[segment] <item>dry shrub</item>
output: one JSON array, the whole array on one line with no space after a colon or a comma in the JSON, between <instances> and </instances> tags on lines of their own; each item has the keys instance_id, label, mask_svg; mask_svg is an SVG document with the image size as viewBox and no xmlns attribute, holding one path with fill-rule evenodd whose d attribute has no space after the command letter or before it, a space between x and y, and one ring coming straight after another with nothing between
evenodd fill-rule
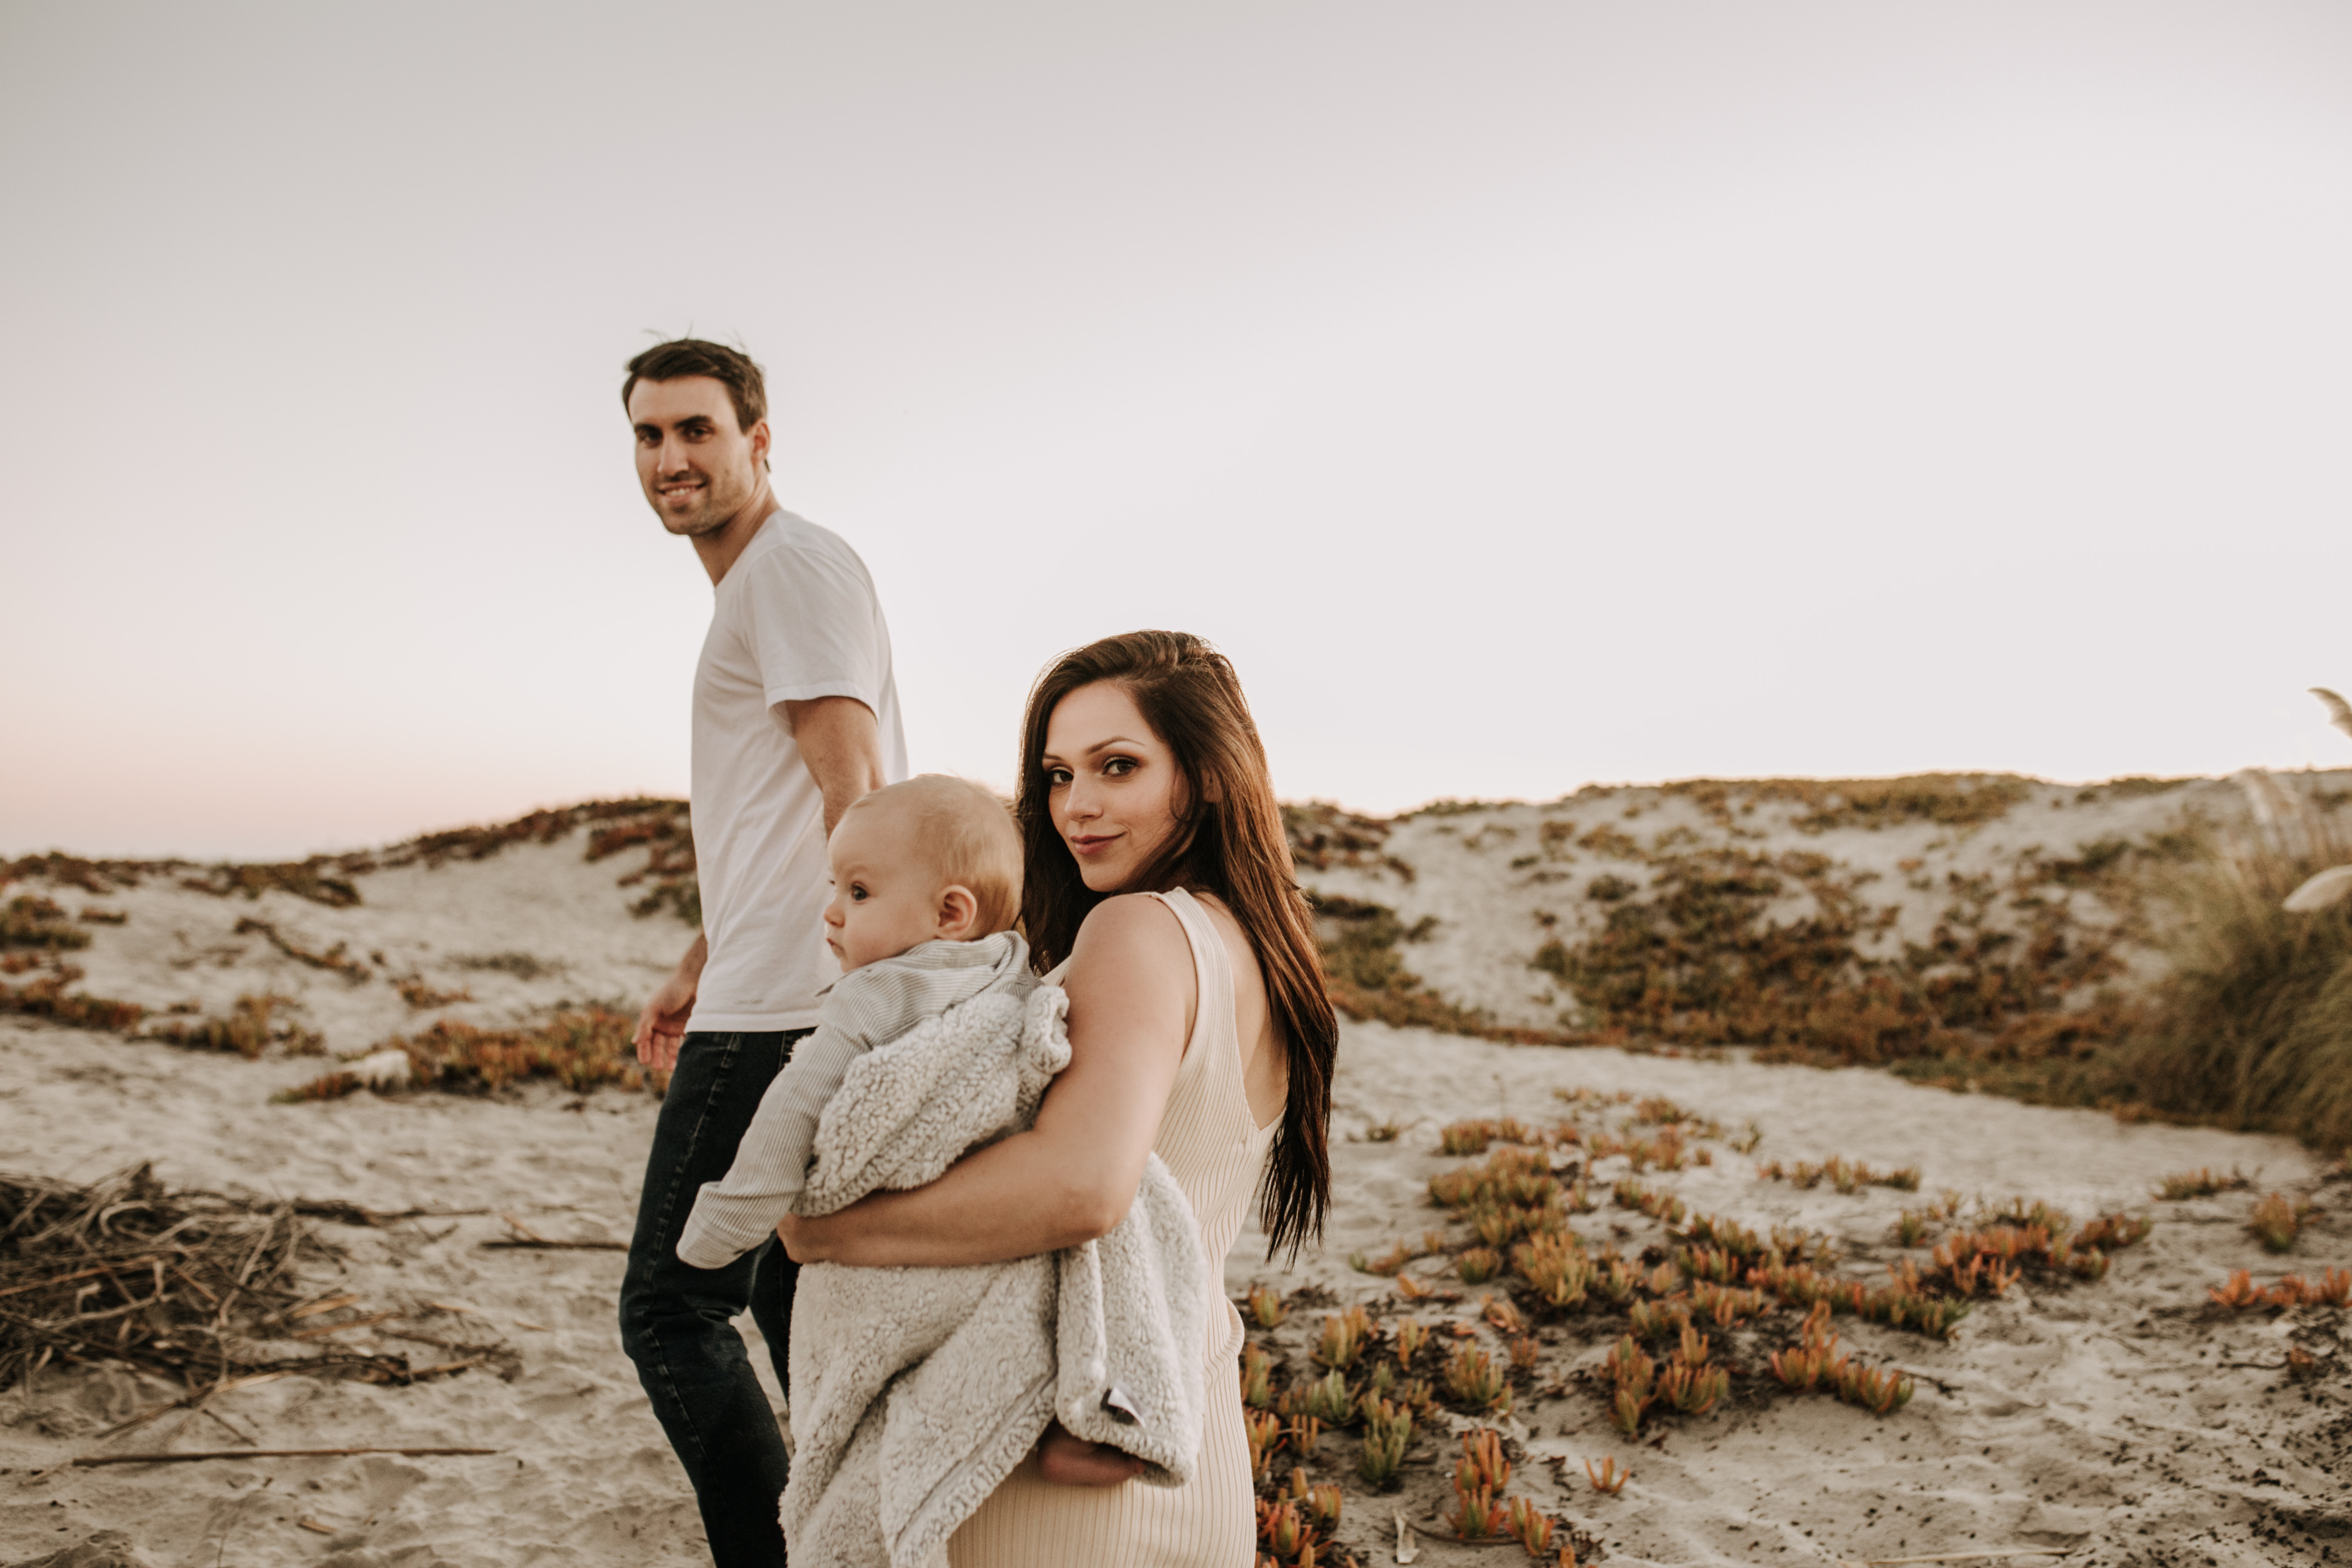
<instances>
[{"instance_id":1,"label":"dry shrub","mask_svg":"<svg viewBox=\"0 0 2352 1568\"><path fill-rule=\"evenodd\" d=\"M2087 939L2074 930L2064 906L2030 905L2031 929L2020 933L1988 923L1988 911L2003 890L2019 900L2056 874L2045 864L2025 869L2007 890L1985 878L1947 879L1950 901L1927 943L1906 942L1899 958L1876 957L1862 945L1888 924L1887 911L1871 912L1857 893L1858 880L1822 856L1795 851L1771 857L1735 846L1649 856L1654 873L1644 896L1613 900L1601 931L1573 947L1555 939L1539 949L1532 963L1573 989L1596 1036L1605 1040L1655 1039L1680 1045L1760 1044L1768 1058L1869 1063L1961 1051L1992 1060L2036 1061L2086 1054L2122 1027L2126 1009L2111 1000L2077 1007L2081 989L2120 972L2108 938ZM1775 921L1774 905L1796 891L1809 896L1810 912Z\"/></svg>"},{"instance_id":2,"label":"dry shrub","mask_svg":"<svg viewBox=\"0 0 2352 1568\"><path fill-rule=\"evenodd\" d=\"M296 1005L294 997L273 994L241 994L227 1018L165 1022L149 1032L148 1037L186 1048L224 1052L233 1051L248 1060L258 1058L272 1043L279 1044L289 1056L316 1056L323 1051L323 1039L318 1033L276 1019L277 1009Z\"/></svg>"},{"instance_id":3,"label":"dry shrub","mask_svg":"<svg viewBox=\"0 0 2352 1568\"><path fill-rule=\"evenodd\" d=\"M687 801L652 797L632 797L538 811L503 824L471 826L422 836L368 858L366 869L421 864L434 868L452 860L479 861L516 844L553 844L583 826L593 829L584 858L593 862L637 846L651 847L647 864L620 879L623 887L650 882L650 889L631 907L641 917L667 910L689 925L700 925L700 909Z\"/></svg>"},{"instance_id":4,"label":"dry shrub","mask_svg":"<svg viewBox=\"0 0 2352 1568\"><path fill-rule=\"evenodd\" d=\"M270 922L246 916L240 919L234 929L236 935L259 934L280 952L309 967L333 973L354 984L365 981L371 973L365 962L349 956L346 942L339 941L323 952L307 948L285 936Z\"/></svg>"},{"instance_id":5,"label":"dry shrub","mask_svg":"<svg viewBox=\"0 0 2352 1568\"><path fill-rule=\"evenodd\" d=\"M1948 826L1971 827L2001 816L2037 788L2035 781L2015 775L1932 773L1878 779L1827 779L1690 780L1662 785L1664 793L1691 799L1717 821L1725 823L1763 803L1790 803L1803 808L1791 821L1801 831L1816 834L1835 828L1856 827L1874 830L1903 822L1923 821Z\"/></svg>"},{"instance_id":6,"label":"dry shrub","mask_svg":"<svg viewBox=\"0 0 2352 1568\"><path fill-rule=\"evenodd\" d=\"M9 900L5 909L0 910L0 946L67 951L88 946L91 939L89 932L78 929L54 900L33 894L20 894Z\"/></svg>"},{"instance_id":7,"label":"dry shrub","mask_svg":"<svg viewBox=\"0 0 2352 1568\"><path fill-rule=\"evenodd\" d=\"M1392 910L1383 905L1331 895L1313 895L1317 934L1332 1005L1348 1016L1401 1026L1415 1026L1517 1043L1558 1043L1568 1037L1557 1032L1508 1027L1497 1025L1488 1014L1447 1000L1405 967L1398 944L1412 937Z\"/></svg>"},{"instance_id":8,"label":"dry shrub","mask_svg":"<svg viewBox=\"0 0 2352 1568\"><path fill-rule=\"evenodd\" d=\"M485 1029L445 1018L413 1038L395 1037L378 1048L404 1050L409 1057L416 1085L454 1093L487 1093L529 1079L549 1079L578 1093L608 1084L633 1089L647 1087L648 1074L635 1062L633 1041L635 1021L632 1016L594 1005L559 1014L532 1028ZM662 1076L654 1074L656 1089L662 1087Z\"/></svg>"},{"instance_id":9,"label":"dry shrub","mask_svg":"<svg viewBox=\"0 0 2352 1568\"><path fill-rule=\"evenodd\" d=\"M182 877L180 886L222 897L240 895L254 900L266 891L280 891L332 908L354 907L362 902L360 892L348 873L366 868L364 856L315 857L306 861L272 864L217 865L199 875Z\"/></svg>"},{"instance_id":10,"label":"dry shrub","mask_svg":"<svg viewBox=\"0 0 2352 1568\"><path fill-rule=\"evenodd\" d=\"M436 990L420 973L394 978L394 985L405 1004L413 1009L426 1009L475 1000L469 989L463 987L448 991Z\"/></svg>"},{"instance_id":11,"label":"dry shrub","mask_svg":"<svg viewBox=\"0 0 2352 1568\"><path fill-rule=\"evenodd\" d=\"M146 1010L137 1004L81 994L66 994L65 987L81 977L81 971L68 967L16 987L0 981L0 1011L47 1018L61 1025L118 1033L136 1026Z\"/></svg>"},{"instance_id":12,"label":"dry shrub","mask_svg":"<svg viewBox=\"0 0 2352 1568\"><path fill-rule=\"evenodd\" d=\"M1285 803L1280 807L1286 836L1296 866L1318 870L1340 868L1391 869L1409 883L1415 879L1412 866L1382 851L1392 828L1391 823L1350 813L1328 802L1310 801L1299 804Z\"/></svg>"},{"instance_id":13,"label":"dry shrub","mask_svg":"<svg viewBox=\"0 0 2352 1568\"><path fill-rule=\"evenodd\" d=\"M2286 894L2311 875L2344 858L2343 847L2326 844L2288 849L2242 844L2210 854L2158 889L2171 914L2162 939L2173 966L2143 1025L2134 1031L2117 1063L2117 1089L2160 1113L2239 1128L2284 1131L2332 1151L2352 1144L2352 902L2309 913L2291 913L2280 907Z\"/></svg>"},{"instance_id":14,"label":"dry shrub","mask_svg":"<svg viewBox=\"0 0 2352 1568\"><path fill-rule=\"evenodd\" d=\"M13 880L38 878L57 884L76 887L89 893L103 895L122 888L136 888L144 876L166 874L187 868L183 861L93 860L53 851L0 863L0 887Z\"/></svg>"}]
</instances>

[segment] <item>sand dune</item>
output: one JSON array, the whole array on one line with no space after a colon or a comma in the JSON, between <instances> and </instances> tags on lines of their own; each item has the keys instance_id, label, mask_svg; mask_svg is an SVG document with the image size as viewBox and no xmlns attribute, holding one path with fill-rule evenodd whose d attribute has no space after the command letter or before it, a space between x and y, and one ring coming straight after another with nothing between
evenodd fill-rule
<instances>
[{"instance_id":1,"label":"sand dune","mask_svg":"<svg viewBox=\"0 0 2352 1568\"><path fill-rule=\"evenodd\" d=\"M1300 1382L1324 1315L1360 1301L1387 1330L1407 1316L1506 1351L1442 1258L1405 1272L1455 1299L1414 1301L1346 1260L1448 1223L1426 1194L1445 1123L1505 1114L1548 1125L1573 1113L1587 1138L1621 1130L1636 1099L1664 1095L1720 1131L1691 1141L1712 1163L1639 1177L1698 1212L1822 1233L1852 1276L1874 1281L1905 1255L1889 1230L1904 1207L2039 1198L2080 1220L2122 1209L2157 1221L2101 1282L2023 1285L1975 1307L1948 1342L1839 1318L1846 1349L1916 1378L1912 1403L1886 1418L1748 1378L1709 1416L1653 1420L1624 1443L1585 1382L1626 1324L1622 1312L1538 1320L1538 1367L1501 1418L1433 1415L1393 1494L1357 1480L1353 1436L1325 1436L1307 1468L1348 1491L1338 1540L1366 1563L1392 1561L1396 1515L1416 1526L1422 1563L1525 1561L1518 1548L1455 1545L1431 1516L1451 1498L1454 1429L1495 1425L1518 1445L1512 1485L1625 1563L1831 1563L1983 1549L2067 1548L2069 1563L2242 1564L2332 1561L2352 1554L2342 1312L2222 1311L2206 1295L2234 1268L2265 1279L2349 1264L2342 1179L2286 1141L2115 1120L1913 1086L1882 1073L1545 1047L1351 1022L1344 1028L1334 1128L1337 1202L1324 1247L1278 1268L1245 1235L1225 1269L1234 1294L1267 1285L1294 1301L1280 1328L1252 1333ZM272 1050L257 1061L0 1016L0 1167L80 1179L147 1160L173 1184L485 1213L321 1230L344 1258L318 1279L394 1317L338 1338L431 1358L427 1338L504 1344L493 1363L407 1389L295 1378L236 1390L103 1444L92 1434L180 1391L110 1368L52 1368L0 1396L0 1563L29 1562L113 1529L150 1564L688 1564L704 1560L692 1500L616 1343L617 1252L484 1249L515 1221L561 1238L625 1238L656 1109L649 1094L529 1085L481 1099L417 1093L279 1105L269 1098L334 1064ZM630 915L629 856L587 863L578 833L470 860L359 873L360 902L338 909L281 890L221 898L160 873L101 894L33 878L7 889L124 915L70 954L91 994L221 1016L239 994L276 991L331 1056L352 1056L441 1016L498 1026L591 1001L633 1007L686 940L676 920ZM1307 873L1326 891L1380 901L1425 927L1409 961L1446 994L1512 1023L1550 1027L1571 1001L1528 962L1549 934L1594 915L1583 888L1633 863L1577 845L1592 832L1755 834L1871 870L1900 924L1933 918L1912 882L2066 856L2105 837L2145 842L2195 812L2235 811L2227 785L2089 798L2054 786L1966 834L1924 823L1802 831L1793 805L1718 821L1685 795L1641 792L1404 821L1374 854ZM491 1447L485 1458L254 1459L149 1468L56 1468L78 1454L139 1449L385 1446ZM1594 1250L1667 1247L1661 1226L1606 1201L1629 1160L1553 1150L1602 1202L1570 1223ZM1832 1156L1920 1170L1917 1194L1759 1180L1759 1164ZM2290 1256L2265 1255L2242 1223L2267 1191L2317 1196L2320 1207ZM2260 1173L2257 1187L2174 1204L2149 1196L2159 1177L2198 1166ZM1795 1319L1718 1337L1717 1357L1755 1370ZM1634 1472L1619 1497L1595 1496L1581 1464L1609 1456ZM308 965L244 921L265 921L290 946L352 958L351 974ZM413 1010L393 980L474 999ZM2307 1379L2284 1371L2290 1344L2315 1357Z\"/></svg>"}]
</instances>

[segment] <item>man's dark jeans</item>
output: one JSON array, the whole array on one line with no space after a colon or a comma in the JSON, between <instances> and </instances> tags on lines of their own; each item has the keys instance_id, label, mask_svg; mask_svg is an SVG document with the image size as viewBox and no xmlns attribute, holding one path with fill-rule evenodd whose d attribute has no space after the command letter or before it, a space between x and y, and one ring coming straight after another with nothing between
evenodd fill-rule
<instances>
[{"instance_id":1,"label":"man's dark jeans","mask_svg":"<svg viewBox=\"0 0 2352 1568\"><path fill-rule=\"evenodd\" d=\"M748 1307L765 1338L780 1385L785 1385L791 1309L798 1268L773 1239L723 1268L704 1271L679 1261L675 1250L700 1185L723 1178L765 1089L806 1032L691 1033L686 1037L658 1118L620 1299L620 1325L625 1347L696 1493L717 1568L775 1568L786 1562L777 1508L788 1471L781 1432L731 1319Z\"/></svg>"}]
</instances>

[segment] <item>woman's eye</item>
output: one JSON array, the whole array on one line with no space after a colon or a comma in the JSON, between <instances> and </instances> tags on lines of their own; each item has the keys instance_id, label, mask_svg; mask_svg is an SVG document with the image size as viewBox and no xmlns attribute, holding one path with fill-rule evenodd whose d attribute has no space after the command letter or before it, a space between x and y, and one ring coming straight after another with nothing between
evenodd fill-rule
<instances>
[{"instance_id":1,"label":"woman's eye","mask_svg":"<svg viewBox=\"0 0 2352 1568\"><path fill-rule=\"evenodd\" d=\"M1045 770L1045 778L1050 788L1060 788L1070 783L1071 775L1067 769L1053 768Z\"/></svg>"},{"instance_id":2,"label":"woman's eye","mask_svg":"<svg viewBox=\"0 0 2352 1568\"><path fill-rule=\"evenodd\" d=\"M1133 771L1136 765L1132 759L1114 758L1105 764L1104 771L1109 776L1124 776Z\"/></svg>"}]
</instances>

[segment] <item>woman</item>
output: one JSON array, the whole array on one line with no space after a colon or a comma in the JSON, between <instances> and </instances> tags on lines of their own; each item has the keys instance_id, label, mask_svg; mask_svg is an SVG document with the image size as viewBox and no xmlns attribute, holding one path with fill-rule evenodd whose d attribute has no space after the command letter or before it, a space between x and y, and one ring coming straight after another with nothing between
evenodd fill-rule
<instances>
[{"instance_id":1,"label":"woman","mask_svg":"<svg viewBox=\"0 0 2352 1568\"><path fill-rule=\"evenodd\" d=\"M1071 1062L1048 1090L1033 1128L971 1154L929 1187L873 1196L824 1219L786 1221L782 1235L795 1259L874 1266L984 1264L1076 1245L1109 1232L1132 1201L1148 1152L1160 1152L1192 1202L1210 1264L1206 1438L1197 1478L1181 1489L1127 1484L1135 1466L1055 1430L958 1532L949 1546L952 1568L1040 1568L1040 1564L1245 1566L1253 1561L1254 1504L1236 1374L1242 1322L1223 1292L1222 1266L1254 1191L1272 1252L1319 1235L1328 1197L1328 1116L1337 1030L1258 737L1230 664L1198 637L1141 631L1103 640L1057 659L1032 690L1014 808L1025 841L1024 923L1038 961L1068 993Z\"/></svg>"}]
</instances>

